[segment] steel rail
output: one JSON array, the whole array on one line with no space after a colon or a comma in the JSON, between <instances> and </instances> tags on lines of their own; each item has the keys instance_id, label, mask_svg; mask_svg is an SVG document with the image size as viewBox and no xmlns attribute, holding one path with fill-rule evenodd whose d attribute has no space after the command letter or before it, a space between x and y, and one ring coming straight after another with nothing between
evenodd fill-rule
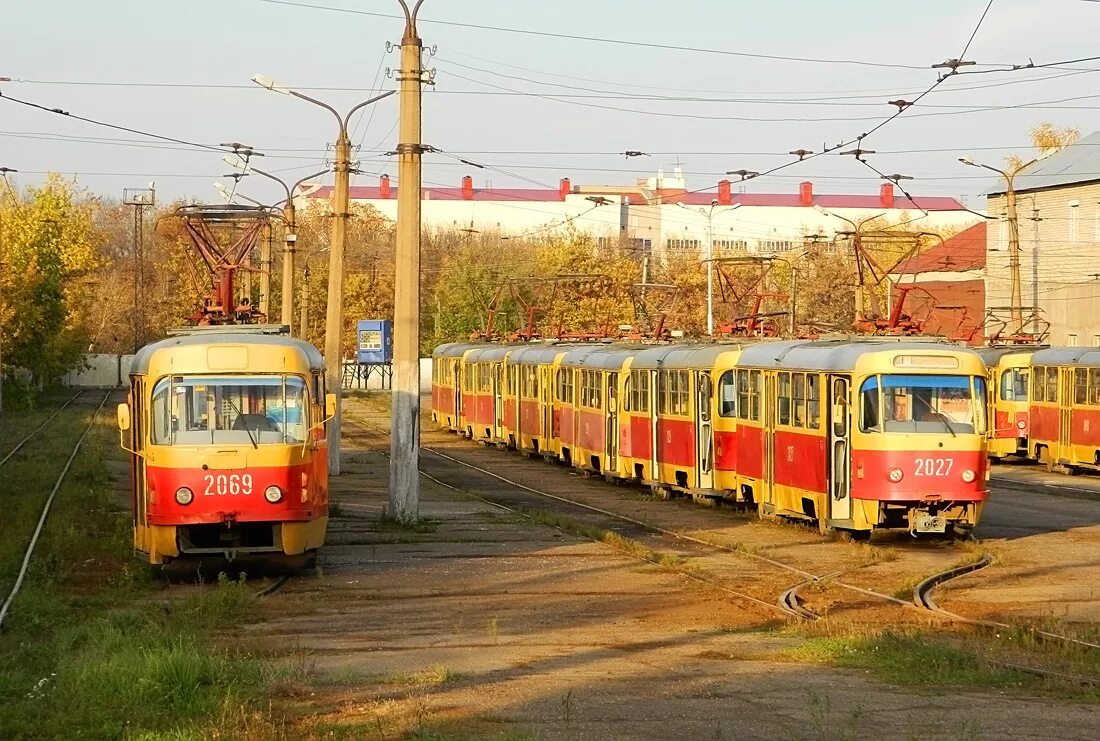
<instances>
[{"instance_id":1,"label":"steel rail","mask_svg":"<svg viewBox=\"0 0 1100 741\"><path fill-rule=\"evenodd\" d=\"M790 615L792 614L781 605L773 604L726 586L717 580L705 577L700 574L666 565L656 559L632 553L599 539L592 538L583 534L570 532L555 526L550 526L564 534L577 536L594 543L607 546L645 562L679 574L699 583L705 584L734 597L768 609ZM419 469L420 475L442 487L471 496L481 502L526 519L533 519L530 514L520 509L509 507L443 481ZM359 420L346 416L346 421L370 431L377 430ZM542 494L569 504L580 504L570 500L539 492L531 489L531 493ZM624 519L614 513L604 511L597 508L587 508L613 518ZM389 454L379 450L380 455L389 459ZM645 529L652 530L650 526L642 524ZM518 484L512 485L521 488L526 488ZM433 451L422 446L423 450ZM476 469L486 473L491 473L480 469Z\"/></svg>"},{"instance_id":2,"label":"steel rail","mask_svg":"<svg viewBox=\"0 0 1100 741\"><path fill-rule=\"evenodd\" d=\"M36 545L46 521L56 495L82 446L84 441L94 425L96 418L113 391L109 390L93 414L88 424L77 441L44 505L35 530L26 549L21 566L11 591L0 608L0 628L10 608L23 583Z\"/></svg>"},{"instance_id":3,"label":"steel rail","mask_svg":"<svg viewBox=\"0 0 1100 741\"><path fill-rule=\"evenodd\" d=\"M496 479L515 488L557 501L591 511L673 538L706 546L771 565L777 568L802 576L806 579L793 587L796 597L798 588L812 582L830 578L830 575L817 575L795 566L759 555L738 550L724 545L657 526L628 516L564 497L539 490L514 481L489 470L448 455L428 446L422 446L422 450L459 465ZM918 589L924 587L928 593L934 587L952 578L975 571L990 564L981 562L988 558L993 561L992 556L985 554L979 562L981 566L970 564L960 567L953 567L922 581L914 591L914 600L910 602L893 596L841 581L831 582L837 586L849 591L883 600L908 609L916 609L949 621L994 629L1017 629L1009 624L968 618L940 608L933 601L931 607L915 598ZM1025 629L1036 637L1100 649L1100 644L1085 641L1037 629ZM780 609L787 615L795 614L787 606L779 605ZM375 429L358 420L354 420L356 424L368 429ZM792 590L787 590L780 598L784 597ZM800 618L809 619L799 613Z\"/></svg>"},{"instance_id":4,"label":"steel rail","mask_svg":"<svg viewBox=\"0 0 1100 741\"><path fill-rule=\"evenodd\" d=\"M77 393L52 413L42 424L16 444L0 461L0 468L6 463L28 442L33 438L42 430L63 410L84 392L79 390Z\"/></svg>"}]
</instances>

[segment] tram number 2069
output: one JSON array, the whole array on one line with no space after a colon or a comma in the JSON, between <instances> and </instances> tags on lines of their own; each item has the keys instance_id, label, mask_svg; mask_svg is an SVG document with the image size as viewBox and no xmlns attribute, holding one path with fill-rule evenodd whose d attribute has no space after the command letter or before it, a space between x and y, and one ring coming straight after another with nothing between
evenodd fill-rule
<instances>
[{"instance_id":1,"label":"tram number 2069","mask_svg":"<svg viewBox=\"0 0 1100 741\"><path fill-rule=\"evenodd\" d=\"M206 485L205 496L222 495L250 495L253 490L253 478L251 474L220 474L214 475L208 474L203 477Z\"/></svg>"},{"instance_id":2,"label":"tram number 2069","mask_svg":"<svg viewBox=\"0 0 1100 741\"><path fill-rule=\"evenodd\" d=\"M916 466L914 476L939 477L946 476L950 474L954 462L952 458L933 458L917 458L915 462Z\"/></svg>"}]
</instances>

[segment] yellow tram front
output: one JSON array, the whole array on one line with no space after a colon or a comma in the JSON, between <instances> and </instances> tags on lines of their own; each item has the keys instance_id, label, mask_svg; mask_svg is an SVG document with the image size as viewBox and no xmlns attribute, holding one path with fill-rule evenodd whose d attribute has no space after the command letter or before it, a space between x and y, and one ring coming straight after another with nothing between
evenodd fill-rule
<instances>
[{"instance_id":1,"label":"yellow tram front","mask_svg":"<svg viewBox=\"0 0 1100 741\"><path fill-rule=\"evenodd\" d=\"M152 564L187 556L220 555L231 558L244 554L267 553L291 556L313 552L323 544L328 521L328 480L325 423L334 411L335 397L325 394L322 357L312 345L294 338L228 328L207 328L147 345L134 357L129 403L119 406L119 428L128 432L131 457L135 549Z\"/></svg>"},{"instance_id":2,"label":"yellow tram front","mask_svg":"<svg viewBox=\"0 0 1100 741\"><path fill-rule=\"evenodd\" d=\"M1028 392L1031 357L1042 347L1026 347L1014 346L981 348L976 350L987 366L990 403L989 457L999 459L1011 455L1027 457L1029 449L1029 439L1031 425Z\"/></svg>"}]
</instances>

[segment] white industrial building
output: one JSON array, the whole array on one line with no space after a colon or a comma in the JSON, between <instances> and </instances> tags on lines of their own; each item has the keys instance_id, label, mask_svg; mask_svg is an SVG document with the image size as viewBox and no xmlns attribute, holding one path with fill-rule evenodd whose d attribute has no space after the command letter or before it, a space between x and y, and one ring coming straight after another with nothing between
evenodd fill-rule
<instances>
[{"instance_id":1,"label":"white industrial building","mask_svg":"<svg viewBox=\"0 0 1100 741\"><path fill-rule=\"evenodd\" d=\"M422 189L422 219L427 228L458 228L500 232L505 237L534 236L572 229L589 233L597 240L626 240L657 255L693 250L699 255L705 251L708 227L712 228L715 252L741 251L768 253L800 248L812 234L829 241L835 232L852 228L839 217L857 222L882 214L889 223L909 222L908 229L961 231L980 219L954 197L916 196L916 203L896 193L893 184L882 184L877 194L817 194L811 182L801 182L796 193L737 193L729 180L719 181L715 190L692 191L678 168L670 178L661 173L632 185L577 185L563 178L558 189L475 187L472 177L466 176L456 188L432 187ZM383 175L377 185L351 186L351 200L370 205L392 220L397 217L397 186ZM302 204L331 197L331 186L303 185L297 197Z\"/></svg>"}]
</instances>

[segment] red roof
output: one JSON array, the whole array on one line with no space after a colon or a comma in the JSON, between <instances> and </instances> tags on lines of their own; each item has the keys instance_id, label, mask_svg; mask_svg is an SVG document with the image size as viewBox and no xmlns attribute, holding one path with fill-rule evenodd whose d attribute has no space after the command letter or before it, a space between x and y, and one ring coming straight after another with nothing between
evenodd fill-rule
<instances>
[{"instance_id":1,"label":"red roof","mask_svg":"<svg viewBox=\"0 0 1100 741\"><path fill-rule=\"evenodd\" d=\"M946 272L961 272L984 269L986 262L986 222L983 221L967 229L939 245L912 257L891 271L895 275L913 275L923 273Z\"/></svg>"},{"instance_id":2,"label":"red roof","mask_svg":"<svg viewBox=\"0 0 1100 741\"><path fill-rule=\"evenodd\" d=\"M473 188L472 201L505 201L560 202L562 198L559 189L521 188ZM885 207L879 195L869 194L814 194L811 203L827 208L879 209ZM802 207L799 193L793 192L776 194L756 193L731 193L731 203L747 206ZM902 196L895 196L892 209L924 209L930 211L952 211L965 209L956 198L937 196L918 196L914 202ZM708 205L719 197L717 192L693 192L662 190L655 193L667 204L682 202L688 205ZM464 200L461 187L429 187L421 189L425 200ZM350 198L354 200L383 200L381 187L363 185L350 187ZM621 191L614 188L601 188L584 191L590 193L628 196L634 205L643 205L642 197L637 188L624 187ZM332 186L325 185L308 194L309 198L331 198ZM388 200L397 200L397 184L395 180L390 187Z\"/></svg>"}]
</instances>

